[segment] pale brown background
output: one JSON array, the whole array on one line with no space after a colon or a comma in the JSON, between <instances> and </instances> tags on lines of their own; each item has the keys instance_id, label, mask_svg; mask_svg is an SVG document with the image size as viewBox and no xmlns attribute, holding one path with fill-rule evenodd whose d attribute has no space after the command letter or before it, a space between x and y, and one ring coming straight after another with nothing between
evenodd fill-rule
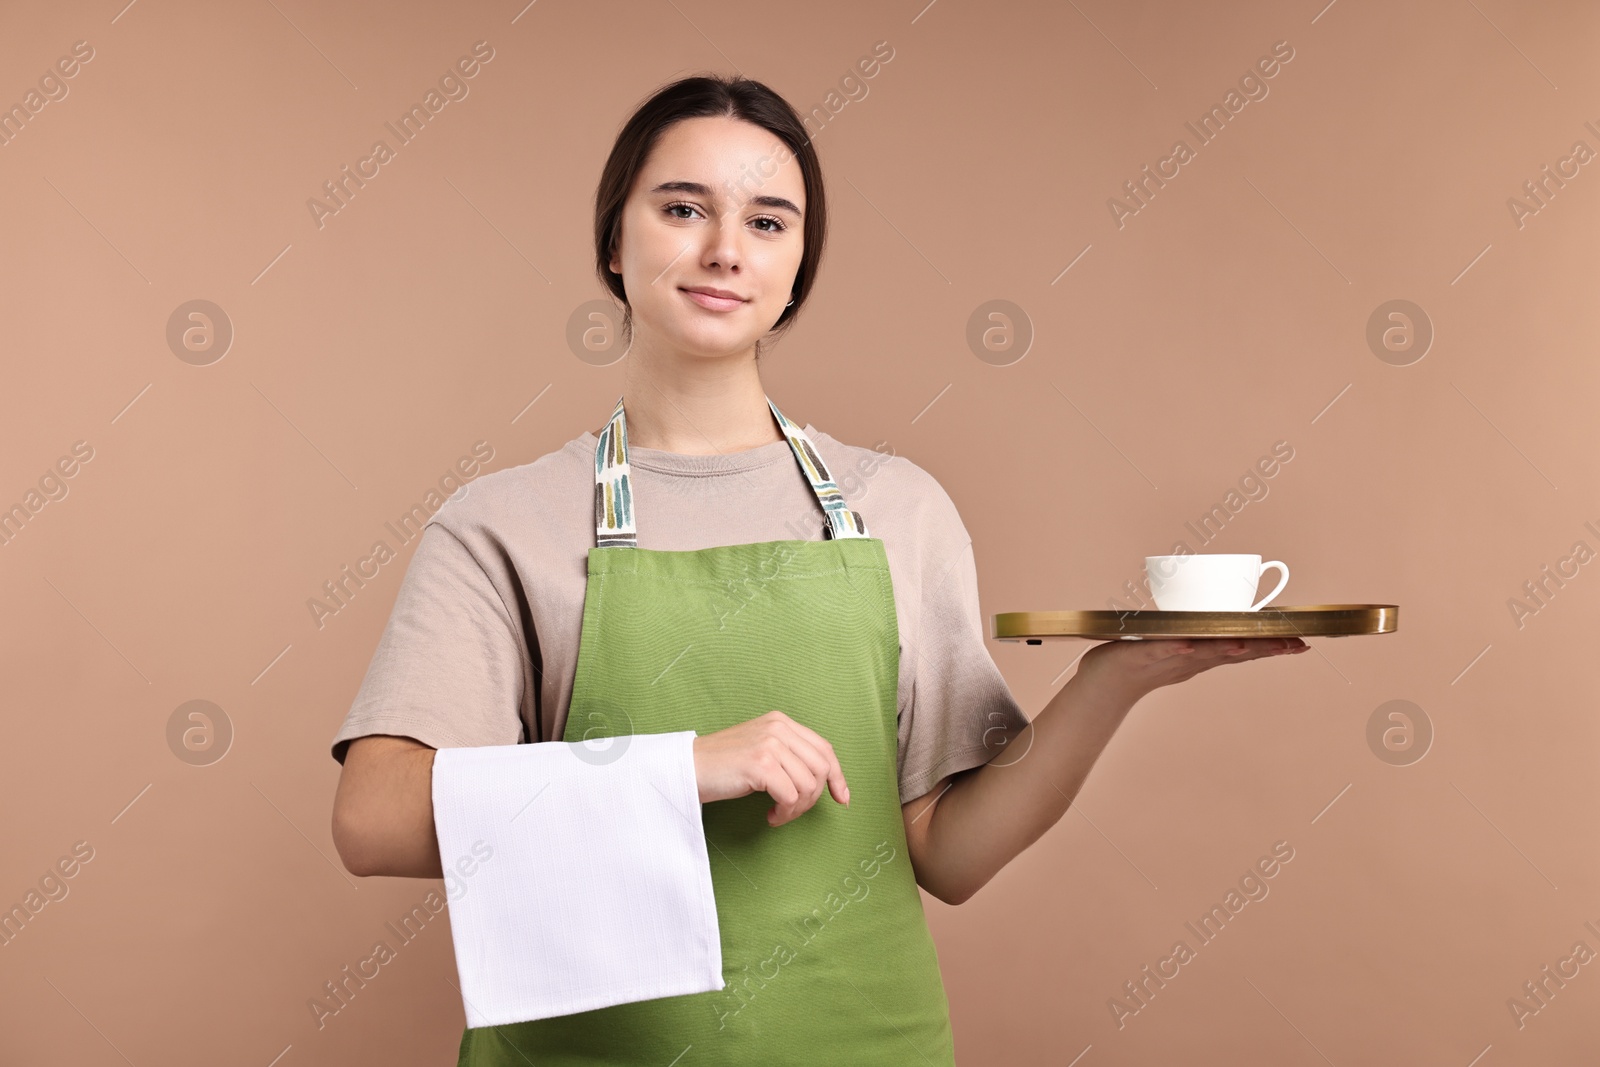
<instances>
[{"instance_id":1,"label":"pale brown background","mask_svg":"<svg viewBox=\"0 0 1600 1067\"><path fill-rule=\"evenodd\" d=\"M1600 962L1590 964L1519 1030L1505 1002L1600 924L1594 661L1600 564L1590 563L1519 629L1506 603L1580 541L1597 550L1595 241L1600 163L1591 163L1520 229L1505 202L1600 123L1596 10L1577 2L1013 4L540 3L536 5L111 4L12 6L0 37L0 104L17 100L81 38L96 56L1 154L5 375L0 401L0 504L10 507L79 439L95 456L0 554L5 718L3 904L10 906L81 839L96 855L0 956L0 1061L22 1064L451 1064L463 1021L447 924L436 921L319 1031L306 1003L439 882L345 875L328 833L337 768L327 752L389 612L410 548L319 631L305 604L481 438L495 447L492 470L529 461L600 422L620 391L621 364L595 368L566 347L568 315L601 294L590 269L592 188L618 125L646 93L684 72L743 69L809 110L881 39L896 54L819 133L835 226L818 293L763 373L785 414L861 445L884 440L942 480L975 538L985 613L1101 606L1174 542L1280 439L1295 455L1206 549L1284 558L1295 572L1281 603L1384 602L1402 606L1396 635L1312 642L1314 653L1217 670L1140 703L1063 820L964 907L928 899L963 1064L1562 1064L1593 1061L1600 1042ZM1119 1031L1106 1004L1279 839L1297 852L1256 902ZM427 129L319 231L304 204L481 39L496 55ZM1121 230L1105 203L1282 39L1296 58ZM180 362L164 340L168 316L196 297L217 302L237 331L230 352L208 367ZM990 646L1024 708L1036 715L1086 645ZM1437 336L1419 363L1392 367L1367 348L1368 315L1396 297L1424 307ZM1367 718L1389 699L1415 701L1437 732L1425 759L1394 767L1367 747ZM1017 303L1037 333L1024 359L996 367L967 347L968 317L992 298ZM194 698L220 705L236 733L222 761L194 767L168 748L167 720Z\"/></svg>"}]
</instances>

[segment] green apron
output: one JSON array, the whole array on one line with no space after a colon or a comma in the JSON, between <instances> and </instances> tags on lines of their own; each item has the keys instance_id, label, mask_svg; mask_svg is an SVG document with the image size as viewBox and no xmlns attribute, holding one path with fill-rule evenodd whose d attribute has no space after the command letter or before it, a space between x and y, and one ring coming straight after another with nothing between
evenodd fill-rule
<instances>
[{"instance_id":1,"label":"green apron","mask_svg":"<svg viewBox=\"0 0 1600 1067\"><path fill-rule=\"evenodd\" d=\"M640 1001L541 1020L465 1030L458 1055L461 1067L649 1064L653 1067L750 1064L954 1065L947 998L907 848L898 790L896 729L899 633L884 542L870 537L859 513L850 510L808 437L767 401L825 515L823 541L784 540L680 552L638 549L621 398L596 453L596 546L588 552L586 595L573 695L562 741L690 730L705 736L778 709L831 742L850 788L851 804L838 805L827 791L799 818L774 829L765 819L774 799L764 792L700 805L720 933L724 990Z\"/></svg>"}]
</instances>

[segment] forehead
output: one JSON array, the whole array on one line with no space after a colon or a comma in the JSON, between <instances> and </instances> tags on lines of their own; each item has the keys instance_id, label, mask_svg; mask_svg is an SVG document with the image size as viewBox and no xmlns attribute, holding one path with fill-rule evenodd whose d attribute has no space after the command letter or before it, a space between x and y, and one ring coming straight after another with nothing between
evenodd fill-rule
<instances>
[{"instance_id":1,"label":"forehead","mask_svg":"<svg viewBox=\"0 0 1600 1067\"><path fill-rule=\"evenodd\" d=\"M662 134L639 173L635 189L646 192L666 182L693 182L709 186L716 201L738 202L756 195L781 196L804 208L804 181L800 166L786 144L775 135L750 122L719 116L691 118L677 122Z\"/></svg>"}]
</instances>

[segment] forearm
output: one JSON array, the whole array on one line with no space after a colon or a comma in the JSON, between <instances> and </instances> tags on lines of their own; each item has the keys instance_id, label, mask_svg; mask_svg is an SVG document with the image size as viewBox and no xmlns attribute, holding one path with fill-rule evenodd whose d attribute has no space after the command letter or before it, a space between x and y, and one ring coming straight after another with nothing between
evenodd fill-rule
<instances>
[{"instance_id":1,"label":"forearm","mask_svg":"<svg viewBox=\"0 0 1600 1067\"><path fill-rule=\"evenodd\" d=\"M405 738L360 738L348 751L335 802L333 829L335 846L349 871L359 876L443 877L432 807L432 770L435 750Z\"/></svg>"},{"instance_id":2,"label":"forearm","mask_svg":"<svg viewBox=\"0 0 1600 1067\"><path fill-rule=\"evenodd\" d=\"M1065 814L1099 756L1138 698L1109 678L1080 670L991 762L957 776L928 814L927 857L918 867L921 884L939 898L956 905L970 898L1010 861L1039 838Z\"/></svg>"}]
</instances>

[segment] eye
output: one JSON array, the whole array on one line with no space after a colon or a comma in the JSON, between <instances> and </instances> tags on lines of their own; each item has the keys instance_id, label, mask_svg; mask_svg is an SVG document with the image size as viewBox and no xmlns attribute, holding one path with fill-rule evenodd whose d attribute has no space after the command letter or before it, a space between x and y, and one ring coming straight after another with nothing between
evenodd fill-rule
<instances>
[{"instance_id":1,"label":"eye","mask_svg":"<svg viewBox=\"0 0 1600 1067\"><path fill-rule=\"evenodd\" d=\"M770 226L759 227L759 232L770 233L779 233L784 231L788 228L786 223L776 217L768 215L762 215L750 220L755 223L770 223ZM692 215L699 214L699 209L688 203L679 201L669 203L663 206L662 210L673 218L682 220L686 220L691 215L678 215L674 213L681 208Z\"/></svg>"}]
</instances>

